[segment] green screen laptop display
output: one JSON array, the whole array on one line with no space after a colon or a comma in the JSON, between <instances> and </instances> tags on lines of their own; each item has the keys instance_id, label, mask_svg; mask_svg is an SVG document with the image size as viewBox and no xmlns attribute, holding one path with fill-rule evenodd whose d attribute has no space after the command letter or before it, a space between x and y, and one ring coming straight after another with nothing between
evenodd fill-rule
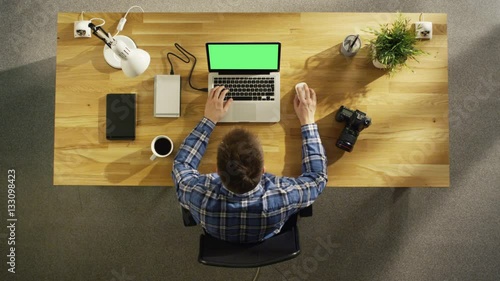
<instances>
[{"instance_id":1,"label":"green screen laptop display","mask_svg":"<svg viewBox=\"0 0 500 281\"><path fill-rule=\"evenodd\" d=\"M206 45L208 62L210 72L234 70L235 71L251 71L253 70L266 71L270 72L279 70L280 54L280 43L207 43Z\"/></svg>"}]
</instances>

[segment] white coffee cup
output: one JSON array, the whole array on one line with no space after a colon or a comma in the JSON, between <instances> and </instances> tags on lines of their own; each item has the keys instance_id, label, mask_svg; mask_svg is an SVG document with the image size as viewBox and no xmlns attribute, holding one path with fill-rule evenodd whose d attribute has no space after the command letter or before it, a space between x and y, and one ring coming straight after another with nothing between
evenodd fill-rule
<instances>
[{"instance_id":1,"label":"white coffee cup","mask_svg":"<svg viewBox=\"0 0 500 281\"><path fill-rule=\"evenodd\" d=\"M150 158L150 160L153 160L157 157L163 158L168 156L172 153L174 146L172 140L168 137L164 135L159 135L154 138L151 143L151 149L153 154Z\"/></svg>"}]
</instances>

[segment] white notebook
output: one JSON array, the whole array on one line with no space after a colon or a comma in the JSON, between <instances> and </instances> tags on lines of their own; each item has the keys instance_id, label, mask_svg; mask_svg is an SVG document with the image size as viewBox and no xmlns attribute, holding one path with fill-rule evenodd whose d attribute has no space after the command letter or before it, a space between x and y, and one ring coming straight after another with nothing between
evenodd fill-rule
<instances>
[{"instance_id":1,"label":"white notebook","mask_svg":"<svg viewBox=\"0 0 500 281\"><path fill-rule=\"evenodd\" d=\"M156 75L154 83L154 117L180 117L180 99L181 88L180 75Z\"/></svg>"}]
</instances>

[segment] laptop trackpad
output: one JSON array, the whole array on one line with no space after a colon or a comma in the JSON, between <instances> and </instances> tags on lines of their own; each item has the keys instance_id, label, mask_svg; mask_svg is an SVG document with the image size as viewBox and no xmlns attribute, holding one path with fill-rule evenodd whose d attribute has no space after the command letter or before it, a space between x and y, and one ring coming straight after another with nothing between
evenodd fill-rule
<instances>
[{"instance_id":1,"label":"laptop trackpad","mask_svg":"<svg viewBox=\"0 0 500 281\"><path fill-rule=\"evenodd\" d=\"M256 104L243 102L244 103L234 103L233 106L233 110L232 114L234 119L240 121L255 121L256 119Z\"/></svg>"}]
</instances>

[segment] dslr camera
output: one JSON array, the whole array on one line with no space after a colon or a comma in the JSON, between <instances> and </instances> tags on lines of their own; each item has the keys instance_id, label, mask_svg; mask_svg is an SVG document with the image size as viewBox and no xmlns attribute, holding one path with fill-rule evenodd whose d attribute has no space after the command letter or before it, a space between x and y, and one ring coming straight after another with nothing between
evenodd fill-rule
<instances>
[{"instance_id":1,"label":"dslr camera","mask_svg":"<svg viewBox=\"0 0 500 281\"><path fill-rule=\"evenodd\" d=\"M371 123L371 119L365 113L358 110L353 110L349 109L344 106L341 106L338 111L335 117L336 121L340 122L344 122L347 124L342 131L341 134L336 143L337 147L346 151L351 152L353 148L359 134L363 129L369 127Z\"/></svg>"}]
</instances>

